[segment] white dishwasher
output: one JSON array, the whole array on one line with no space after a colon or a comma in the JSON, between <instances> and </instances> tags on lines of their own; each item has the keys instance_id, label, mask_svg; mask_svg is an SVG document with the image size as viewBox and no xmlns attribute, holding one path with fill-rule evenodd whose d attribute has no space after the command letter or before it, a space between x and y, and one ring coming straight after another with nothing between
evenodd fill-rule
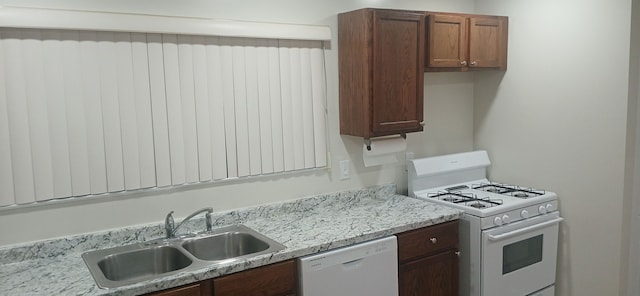
<instances>
[{"instance_id":1,"label":"white dishwasher","mask_svg":"<svg viewBox=\"0 0 640 296\"><path fill-rule=\"evenodd\" d=\"M397 240L395 236L388 237L358 244L300 258L299 263L300 281L301 296L398 296L398 277Z\"/></svg>"}]
</instances>

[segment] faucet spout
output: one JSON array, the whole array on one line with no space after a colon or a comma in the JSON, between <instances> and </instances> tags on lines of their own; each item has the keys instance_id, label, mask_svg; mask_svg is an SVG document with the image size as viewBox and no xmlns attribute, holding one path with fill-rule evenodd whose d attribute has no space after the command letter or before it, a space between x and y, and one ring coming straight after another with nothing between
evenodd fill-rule
<instances>
[{"instance_id":1,"label":"faucet spout","mask_svg":"<svg viewBox=\"0 0 640 296\"><path fill-rule=\"evenodd\" d=\"M169 212L165 218L165 222L166 238L174 238L178 230L184 223L200 213L206 212L205 216L206 222L206 227L207 231L211 231L212 227L212 221L211 214L214 210L210 207L206 208L203 208L191 214L184 219L176 226L173 217L173 211Z\"/></svg>"}]
</instances>

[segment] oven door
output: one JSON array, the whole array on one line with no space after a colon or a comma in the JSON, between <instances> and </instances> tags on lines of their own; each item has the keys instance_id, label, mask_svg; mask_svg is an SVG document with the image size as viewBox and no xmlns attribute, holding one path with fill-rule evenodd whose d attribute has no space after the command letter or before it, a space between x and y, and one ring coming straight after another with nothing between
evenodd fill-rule
<instances>
[{"instance_id":1,"label":"oven door","mask_svg":"<svg viewBox=\"0 0 640 296\"><path fill-rule=\"evenodd\" d=\"M482 262L481 266L482 296L524 296L554 284L555 280L558 239L559 222L563 220L556 211L548 214L484 231L482 235Z\"/></svg>"}]
</instances>

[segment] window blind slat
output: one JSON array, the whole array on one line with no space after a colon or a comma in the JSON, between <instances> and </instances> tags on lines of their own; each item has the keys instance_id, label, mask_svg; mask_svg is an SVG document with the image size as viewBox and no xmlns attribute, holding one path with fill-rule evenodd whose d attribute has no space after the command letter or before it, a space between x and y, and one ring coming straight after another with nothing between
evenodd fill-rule
<instances>
[{"instance_id":1,"label":"window blind slat","mask_svg":"<svg viewBox=\"0 0 640 296\"><path fill-rule=\"evenodd\" d=\"M302 116L304 163L304 168L314 168L315 166L314 126L312 93L311 80L311 64L309 44L300 42L301 81L301 92Z\"/></svg>"},{"instance_id":2,"label":"window blind slat","mask_svg":"<svg viewBox=\"0 0 640 296\"><path fill-rule=\"evenodd\" d=\"M83 32L80 32L81 73L83 92L82 94L85 105L85 123L87 127L87 140L89 156L89 166L90 188L92 194L98 194L107 192L107 178L106 171L104 130L101 101L99 56L98 51L97 36L96 32Z\"/></svg>"},{"instance_id":3,"label":"window blind slat","mask_svg":"<svg viewBox=\"0 0 640 296\"><path fill-rule=\"evenodd\" d=\"M211 130L210 129L211 125L210 121L208 93L207 86L207 58L206 54L205 41L204 37L193 37L193 76L194 90L197 133L199 181L208 181L212 180Z\"/></svg>"},{"instance_id":4,"label":"window blind slat","mask_svg":"<svg viewBox=\"0 0 640 296\"><path fill-rule=\"evenodd\" d=\"M311 65L311 71L313 104L314 132L315 156L315 167L323 167L327 166L327 155L326 151L327 147L326 139L327 135L326 131L325 82L324 57L321 42L317 42L315 46L310 49Z\"/></svg>"},{"instance_id":5,"label":"window blind slat","mask_svg":"<svg viewBox=\"0 0 640 296\"><path fill-rule=\"evenodd\" d=\"M114 33L110 32L99 32L97 37L98 39L98 48L100 75L100 87L102 107L103 124L105 147L105 154L107 177L107 192L115 192L124 190L124 172L121 129L120 108L118 98L118 74L116 68L116 50L115 46Z\"/></svg>"},{"instance_id":6,"label":"window blind slat","mask_svg":"<svg viewBox=\"0 0 640 296\"><path fill-rule=\"evenodd\" d=\"M164 60L162 39L162 35L156 34L147 34L148 59L150 88L153 126L153 133L155 160L157 186L164 187L172 184L170 145L169 142L169 131L166 94L165 90L164 65Z\"/></svg>"},{"instance_id":7,"label":"window blind slat","mask_svg":"<svg viewBox=\"0 0 640 296\"><path fill-rule=\"evenodd\" d=\"M35 194L33 174L33 165L31 155L31 148L26 87L25 76L23 65L23 52L21 46L21 32L16 29L5 29L3 32L3 45L5 53L4 59L5 69L7 104L9 110L8 114L10 133L11 153L14 182L15 203L20 204L29 203L35 201Z\"/></svg>"},{"instance_id":8,"label":"window blind slat","mask_svg":"<svg viewBox=\"0 0 640 296\"><path fill-rule=\"evenodd\" d=\"M212 178L215 180L223 179L228 177L227 160L227 147L225 131L225 106L223 90L223 84L222 65L220 43L219 38L213 37L206 37L207 76L208 98L209 104L210 128L212 171Z\"/></svg>"},{"instance_id":9,"label":"window blind slat","mask_svg":"<svg viewBox=\"0 0 640 296\"><path fill-rule=\"evenodd\" d=\"M40 30L31 30L22 30L22 50L25 58L23 62L25 77L28 112L29 127L31 147L31 155L33 167L33 174L36 200L45 200L53 198L53 170L48 119L47 102L47 91L45 91L43 60L42 34Z\"/></svg>"},{"instance_id":10,"label":"window blind slat","mask_svg":"<svg viewBox=\"0 0 640 296\"><path fill-rule=\"evenodd\" d=\"M242 177L250 175L249 133L248 131L247 102L247 88L245 62L246 61L244 40L235 38L232 39L233 61L233 98L235 105L235 120L236 128L235 132L237 147L237 164L238 176Z\"/></svg>"},{"instance_id":11,"label":"window blind slat","mask_svg":"<svg viewBox=\"0 0 640 296\"><path fill-rule=\"evenodd\" d=\"M11 205L15 203L14 192L13 175L12 171L11 144L9 125L9 111L7 101L7 94L5 82L5 70L7 69L5 65L4 58L6 55L4 48L4 42L0 41L0 206ZM3 38L4 31L0 29L0 38Z\"/></svg>"},{"instance_id":12,"label":"window blind slat","mask_svg":"<svg viewBox=\"0 0 640 296\"><path fill-rule=\"evenodd\" d=\"M228 73L233 73L234 66L233 63L233 51L231 38L220 38L221 48L221 56L220 54L221 65L222 80L222 87L224 111L225 134L227 169L227 174L229 178L238 177L238 166L236 140L236 121L234 116L235 112L234 95L234 76Z\"/></svg>"},{"instance_id":13,"label":"window blind slat","mask_svg":"<svg viewBox=\"0 0 640 296\"><path fill-rule=\"evenodd\" d=\"M279 41L275 40L268 40L269 82L269 96L271 100L271 123L273 151L273 156L274 172L282 172L285 170L284 145L284 135L283 120L281 80L280 65L280 56Z\"/></svg>"},{"instance_id":14,"label":"window blind slat","mask_svg":"<svg viewBox=\"0 0 640 296\"><path fill-rule=\"evenodd\" d=\"M80 58L80 51L79 32L75 31L62 31L62 60L65 67L63 68L64 84L64 91L67 104L66 103L67 124L69 139L69 148L72 188L72 195L77 196L87 195L91 193L91 189L87 127L85 120L85 106L83 96Z\"/></svg>"},{"instance_id":15,"label":"window blind slat","mask_svg":"<svg viewBox=\"0 0 640 296\"><path fill-rule=\"evenodd\" d=\"M128 190L141 188L140 163L140 157L138 139L137 112L135 96L131 34L127 33L114 33L115 70L117 74L116 78L117 88L117 98L119 109L121 132L124 185L123 189Z\"/></svg>"},{"instance_id":16,"label":"window blind slat","mask_svg":"<svg viewBox=\"0 0 640 296\"><path fill-rule=\"evenodd\" d=\"M302 100L301 75L301 70L300 49L294 41L287 40L286 45L289 49L289 56L281 56L282 59L288 59L290 64L290 78L291 78L289 87L291 88L291 109L290 118L292 118L293 138L289 141L293 144L294 164L294 169L299 170L304 168L304 141L303 118ZM288 71L284 67L281 71Z\"/></svg>"},{"instance_id":17,"label":"window blind slat","mask_svg":"<svg viewBox=\"0 0 640 296\"><path fill-rule=\"evenodd\" d=\"M162 34L164 65L165 86L167 105L170 151L171 167L171 179L173 185L178 185L186 183L185 150L185 144L181 95L178 57L177 36L174 35Z\"/></svg>"},{"instance_id":18,"label":"window blind slat","mask_svg":"<svg viewBox=\"0 0 640 296\"><path fill-rule=\"evenodd\" d=\"M147 36L142 33L131 33L131 39L133 82L135 102L137 133L140 179L140 187L145 188L156 186L156 169L154 153L154 137L151 100L150 73L150 67L148 61Z\"/></svg>"},{"instance_id":19,"label":"window blind slat","mask_svg":"<svg viewBox=\"0 0 640 296\"><path fill-rule=\"evenodd\" d=\"M293 106L292 79L290 54L291 50L288 47L288 42L281 41L279 50L280 70L281 107L282 111L281 117L282 119L282 136L284 164L284 171L295 170L294 139L294 128L293 126L295 123L293 119L294 113Z\"/></svg>"},{"instance_id":20,"label":"window blind slat","mask_svg":"<svg viewBox=\"0 0 640 296\"><path fill-rule=\"evenodd\" d=\"M267 40L260 40L256 42L256 66L258 89L257 93L258 97L259 121L257 124L259 125L260 149L260 154L262 173L267 174L274 172L272 131L271 96L270 83L269 76L271 73L269 66L269 45Z\"/></svg>"},{"instance_id":21,"label":"window blind slat","mask_svg":"<svg viewBox=\"0 0 640 296\"><path fill-rule=\"evenodd\" d=\"M258 175L262 174L261 146L260 139L260 120L258 91L257 44L257 40L247 40L245 44L245 75L246 79L247 109L248 137L250 171L250 175Z\"/></svg>"},{"instance_id":22,"label":"window blind slat","mask_svg":"<svg viewBox=\"0 0 640 296\"><path fill-rule=\"evenodd\" d=\"M55 30L43 30L42 34L44 81L45 88L47 92L47 110L49 122L49 138L51 146L52 171L53 181L53 198L61 198L73 195L72 188L69 143L69 135L67 125L67 103L65 98L63 64L62 32Z\"/></svg>"},{"instance_id":23,"label":"window blind slat","mask_svg":"<svg viewBox=\"0 0 640 296\"><path fill-rule=\"evenodd\" d=\"M199 182L198 151L196 115L194 76L193 48L191 37L189 36L178 35L178 53L180 98L183 124L184 153L185 169L185 177L186 183Z\"/></svg>"}]
</instances>

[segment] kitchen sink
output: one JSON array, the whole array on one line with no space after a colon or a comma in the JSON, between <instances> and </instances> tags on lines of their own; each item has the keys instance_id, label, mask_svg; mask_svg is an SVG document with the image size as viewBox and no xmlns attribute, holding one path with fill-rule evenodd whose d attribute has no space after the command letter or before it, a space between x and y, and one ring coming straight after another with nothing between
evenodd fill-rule
<instances>
[{"instance_id":1,"label":"kitchen sink","mask_svg":"<svg viewBox=\"0 0 640 296\"><path fill-rule=\"evenodd\" d=\"M181 246L198 259L207 260L222 260L232 258L236 258L254 254L269 249L270 245L266 242L249 233L236 231L231 231L203 238L188 239Z\"/></svg>"},{"instance_id":2,"label":"kitchen sink","mask_svg":"<svg viewBox=\"0 0 640 296\"><path fill-rule=\"evenodd\" d=\"M171 275L177 273L206 268L214 268L218 265L264 254L277 252L285 248L283 245L243 225L233 225L196 234L192 234L175 238L154 240L149 242L139 243L83 253L82 256L97 284L102 288L113 288Z\"/></svg>"},{"instance_id":3,"label":"kitchen sink","mask_svg":"<svg viewBox=\"0 0 640 296\"><path fill-rule=\"evenodd\" d=\"M169 246L158 246L156 247L146 248L134 251L109 255L98 262L98 266L106 278L112 281L135 281L182 269L194 262L177 249Z\"/></svg>"}]
</instances>

